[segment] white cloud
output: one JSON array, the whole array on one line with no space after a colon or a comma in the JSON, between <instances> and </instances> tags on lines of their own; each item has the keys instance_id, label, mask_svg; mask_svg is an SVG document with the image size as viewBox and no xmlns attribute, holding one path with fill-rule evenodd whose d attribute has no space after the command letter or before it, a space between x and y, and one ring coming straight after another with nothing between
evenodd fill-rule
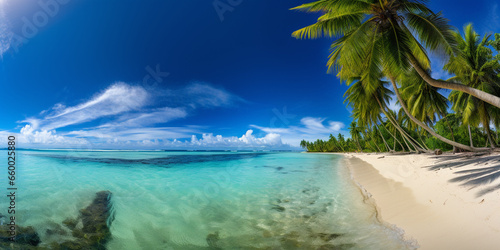
<instances>
[{"instance_id":1,"label":"white cloud","mask_svg":"<svg viewBox=\"0 0 500 250\"><path fill-rule=\"evenodd\" d=\"M139 112L127 114L122 116L116 121L104 124L99 126L99 128L108 127L140 127L152 125L157 124L166 123L176 119L184 118L188 116L188 114L185 108L176 108L165 107L149 110L146 112Z\"/></svg>"},{"instance_id":2,"label":"white cloud","mask_svg":"<svg viewBox=\"0 0 500 250\"><path fill-rule=\"evenodd\" d=\"M224 137L220 135L215 136L211 133L207 134L203 134L201 139L198 139L194 134L191 138L190 145L195 146L199 148L220 148L261 149L267 149L271 148L275 149L280 148L289 148L290 146L282 143L281 137L279 134L271 133L268 134L263 137L258 138L253 135L253 130L248 130L245 134L240 137Z\"/></svg>"},{"instance_id":3,"label":"white cloud","mask_svg":"<svg viewBox=\"0 0 500 250\"><path fill-rule=\"evenodd\" d=\"M312 117L305 117L301 119L301 126L290 126L286 128L274 128L264 127L256 125L249 125L252 127L258 129L267 133L272 133L279 134L280 138L283 142L282 143L288 144L294 147L299 147L300 142L301 140L314 141L320 139L327 140L330 134L337 135L339 132L347 136L348 132L342 129L346 126L342 122L334 121L326 121L326 118Z\"/></svg>"},{"instance_id":4,"label":"white cloud","mask_svg":"<svg viewBox=\"0 0 500 250\"><path fill-rule=\"evenodd\" d=\"M488 30L485 32L498 32L498 30L500 27L500 15L498 9L499 4L495 1L493 1L489 12L483 22L484 22Z\"/></svg>"},{"instance_id":5,"label":"white cloud","mask_svg":"<svg viewBox=\"0 0 500 250\"><path fill-rule=\"evenodd\" d=\"M75 137L93 139L91 138L103 139L108 142L111 141L135 141L152 140L156 139L163 140L173 139L188 138L193 134L199 134L201 132L195 128L189 127L136 127L132 128L112 127L106 127L104 128L97 128L72 131L64 134L66 135Z\"/></svg>"},{"instance_id":6,"label":"white cloud","mask_svg":"<svg viewBox=\"0 0 500 250\"><path fill-rule=\"evenodd\" d=\"M50 131L44 130L40 130L36 131L33 127L28 124L23 127L20 132L19 137L19 141L21 145L38 145L42 144L47 146L50 145L58 145L56 146L63 145L68 146L81 145L90 144L87 140L79 138L75 138L62 136L57 134L55 130Z\"/></svg>"},{"instance_id":7,"label":"white cloud","mask_svg":"<svg viewBox=\"0 0 500 250\"><path fill-rule=\"evenodd\" d=\"M6 19L1 0L0 1L0 59L2 56L10 47L11 46L12 34L9 29L7 19Z\"/></svg>"},{"instance_id":8,"label":"white cloud","mask_svg":"<svg viewBox=\"0 0 500 250\"><path fill-rule=\"evenodd\" d=\"M275 133L268 133L264 137L258 138L253 135L252 129L240 137L224 137L202 132L203 127L197 126L169 127L157 125L184 118L197 108L228 107L244 100L224 90L216 88L207 84L195 83L183 88L175 90L147 90L140 86L134 86L121 82L112 85L91 98L76 105L70 106L60 103L55 104L52 108L40 112L38 117L31 117L20 122L25 124L20 131L20 135L25 146L35 148L72 148L76 147L97 148L193 148L255 148L260 149L272 147L290 147L282 142L280 136ZM173 107L151 107L156 103L155 97L175 96L175 98L168 100ZM95 122L90 126L85 126L89 122ZM95 121L102 121L97 126ZM201 135L201 139L197 139L197 135Z\"/></svg>"},{"instance_id":9,"label":"white cloud","mask_svg":"<svg viewBox=\"0 0 500 250\"><path fill-rule=\"evenodd\" d=\"M165 91L164 95L173 103L181 103L186 106L193 108L204 107L202 108L223 107L229 107L241 102L246 102L245 100L223 89L217 88L205 83L198 82L194 82L185 87L180 89L170 90Z\"/></svg>"},{"instance_id":10,"label":"white cloud","mask_svg":"<svg viewBox=\"0 0 500 250\"><path fill-rule=\"evenodd\" d=\"M399 105L398 100L396 96L397 95L392 95L391 93L391 99L388 104L388 108L394 111L398 112L401 108L400 103Z\"/></svg>"},{"instance_id":11,"label":"white cloud","mask_svg":"<svg viewBox=\"0 0 500 250\"><path fill-rule=\"evenodd\" d=\"M30 123L34 129L38 129L48 131L55 129L83 123L95 120L103 117L121 114L129 111L136 110L142 107L146 104L148 97L148 93L141 87L128 85L120 82L112 85L104 91L87 101L75 106L69 107L59 104L55 105L52 112L41 119L33 118L26 119L22 122Z\"/></svg>"},{"instance_id":12,"label":"white cloud","mask_svg":"<svg viewBox=\"0 0 500 250\"><path fill-rule=\"evenodd\" d=\"M109 128L99 130L83 131L72 131L68 133L57 134L55 130L49 131L43 130L35 131L30 125L26 125L17 136L19 140L19 144L26 148L55 148L100 149L217 149L232 150L236 149L245 150L295 149L289 145L283 143L279 134L271 133L259 138L253 135L253 130L248 130L245 134L240 137L233 136L225 137L211 133L202 133L194 127L170 127L148 128L138 128L120 131L115 131ZM0 131L0 135L8 135L8 131ZM200 140L198 138L201 133Z\"/></svg>"}]
</instances>

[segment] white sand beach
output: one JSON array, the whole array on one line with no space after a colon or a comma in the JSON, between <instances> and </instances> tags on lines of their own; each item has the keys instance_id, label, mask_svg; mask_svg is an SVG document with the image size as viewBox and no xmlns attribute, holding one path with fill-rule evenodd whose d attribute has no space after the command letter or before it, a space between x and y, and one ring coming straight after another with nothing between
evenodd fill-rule
<instances>
[{"instance_id":1,"label":"white sand beach","mask_svg":"<svg viewBox=\"0 0 500 250\"><path fill-rule=\"evenodd\" d=\"M396 226L405 231L405 239L416 241L421 249L500 249L500 177L500 154L489 154L481 156L472 156L472 154L445 154L440 156L420 154L402 155L380 154L360 154L346 154L346 161L354 181L364 190L365 194L372 197L377 207L379 218L386 223Z\"/></svg>"}]
</instances>

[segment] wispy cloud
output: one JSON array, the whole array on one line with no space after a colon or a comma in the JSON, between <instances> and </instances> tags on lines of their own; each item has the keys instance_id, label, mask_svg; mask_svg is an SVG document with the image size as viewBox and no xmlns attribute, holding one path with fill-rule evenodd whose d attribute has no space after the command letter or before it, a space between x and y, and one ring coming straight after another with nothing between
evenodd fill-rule
<instances>
[{"instance_id":1,"label":"wispy cloud","mask_svg":"<svg viewBox=\"0 0 500 250\"><path fill-rule=\"evenodd\" d=\"M0 0L0 59L2 56L10 47L11 46L12 34L9 29L8 22L5 16L5 13L2 1Z\"/></svg>"},{"instance_id":2,"label":"wispy cloud","mask_svg":"<svg viewBox=\"0 0 500 250\"><path fill-rule=\"evenodd\" d=\"M391 98L388 104L387 105L388 108L392 110L397 112L401 109L401 105L398 102L398 100L395 94L391 94ZM392 87L391 88L392 90Z\"/></svg>"},{"instance_id":3,"label":"wispy cloud","mask_svg":"<svg viewBox=\"0 0 500 250\"><path fill-rule=\"evenodd\" d=\"M231 107L240 103L247 103L244 99L229 92L221 88L218 88L206 83L200 82L194 82L181 89L170 89L163 92L163 97L168 98L168 103L176 104L181 103L186 106L193 108L203 108L226 107Z\"/></svg>"},{"instance_id":4,"label":"wispy cloud","mask_svg":"<svg viewBox=\"0 0 500 250\"><path fill-rule=\"evenodd\" d=\"M498 32L498 29L500 29L500 16L498 8L499 6L498 2L494 1L493 1L489 10L489 13L487 14L485 19L484 22L486 24L487 30L486 32Z\"/></svg>"},{"instance_id":5,"label":"wispy cloud","mask_svg":"<svg viewBox=\"0 0 500 250\"><path fill-rule=\"evenodd\" d=\"M103 117L121 114L128 111L137 110L145 105L148 99L148 94L143 88L136 86L131 86L124 83L116 83L111 86L101 93L96 95L89 100L75 106L67 107L61 104L56 104L51 111L42 118L29 118L21 122L30 124L33 128L47 131L92 121Z\"/></svg>"},{"instance_id":6,"label":"wispy cloud","mask_svg":"<svg viewBox=\"0 0 500 250\"><path fill-rule=\"evenodd\" d=\"M301 140L316 141L314 140L320 139L327 140L330 134L337 135L335 134L341 133L346 135L349 133L343 129L345 128L345 124L341 122L335 121L326 121L326 118L316 117L305 117L300 120L300 125L296 126L291 126L284 128L274 128L266 127L255 125L249 125L252 127L260 130L267 133L274 133L279 134L284 143L288 144L294 147L298 147Z\"/></svg>"},{"instance_id":7,"label":"wispy cloud","mask_svg":"<svg viewBox=\"0 0 500 250\"><path fill-rule=\"evenodd\" d=\"M170 122L170 121L187 117L188 114L185 108L177 108L163 107L140 112L130 113L125 114L119 117L116 121L105 123L99 126L99 128L112 127L141 127Z\"/></svg>"}]
</instances>

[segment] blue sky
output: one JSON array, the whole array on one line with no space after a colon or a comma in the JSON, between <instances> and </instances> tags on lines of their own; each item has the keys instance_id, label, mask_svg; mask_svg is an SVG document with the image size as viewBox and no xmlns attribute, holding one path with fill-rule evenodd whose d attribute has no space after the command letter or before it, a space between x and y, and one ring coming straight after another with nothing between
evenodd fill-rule
<instances>
[{"instance_id":1,"label":"blue sky","mask_svg":"<svg viewBox=\"0 0 500 250\"><path fill-rule=\"evenodd\" d=\"M300 140L326 139L329 134L347 133L346 128L351 120L349 110L345 107L343 96L346 89L334 75L327 74L325 65L331 39L297 40L291 37L291 32L314 22L317 16L288 10L293 7L309 1L219 0L162 1L72 0L0 0L0 93L3 103L0 108L0 136L18 132L22 146L34 148L181 149L213 148L258 149L283 149L297 147ZM466 22L473 22L480 33L499 31L498 2L490 0L478 0L472 6L469 1L433 1L429 4L434 11L442 10L453 26L461 28ZM434 61L434 77L447 77L438 59Z\"/></svg>"}]
</instances>

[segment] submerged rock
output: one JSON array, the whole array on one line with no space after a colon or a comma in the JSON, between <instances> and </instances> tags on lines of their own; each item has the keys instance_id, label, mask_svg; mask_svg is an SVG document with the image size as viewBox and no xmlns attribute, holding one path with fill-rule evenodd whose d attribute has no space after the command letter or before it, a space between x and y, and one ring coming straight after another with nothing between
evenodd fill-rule
<instances>
[{"instance_id":1,"label":"submerged rock","mask_svg":"<svg viewBox=\"0 0 500 250\"><path fill-rule=\"evenodd\" d=\"M281 212L285 211L285 208L279 205L273 205L271 209Z\"/></svg>"},{"instance_id":2,"label":"submerged rock","mask_svg":"<svg viewBox=\"0 0 500 250\"><path fill-rule=\"evenodd\" d=\"M80 210L80 216L76 219L67 219L62 222L68 229L72 230L72 235L75 239L70 241L66 241L62 243L54 242L43 244L46 246L38 246L41 242L38 234L32 226L24 227L16 225L16 234L15 242L10 241L10 233L8 225L0 225L0 249L20 250L45 249L70 250L89 249L106 250L105 244L111 238L110 225L114 218L113 208L111 202L111 191L99 191L90 205L85 208ZM45 230L46 235L66 235L67 231L59 223Z\"/></svg>"},{"instance_id":3,"label":"submerged rock","mask_svg":"<svg viewBox=\"0 0 500 250\"><path fill-rule=\"evenodd\" d=\"M220 248L218 244L218 243L220 239L218 230L217 232L210 234L207 235L206 240L207 243L210 248L214 249L218 249Z\"/></svg>"},{"instance_id":4,"label":"submerged rock","mask_svg":"<svg viewBox=\"0 0 500 250\"><path fill-rule=\"evenodd\" d=\"M72 230L77 226L78 222L78 220L70 218L67 219L62 222L62 223L71 230Z\"/></svg>"},{"instance_id":5,"label":"submerged rock","mask_svg":"<svg viewBox=\"0 0 500 250\"><path fill-rule=\"evenodd\" d=\"M321 239L325 241L329 241L339 237L343 235L342 234L332 233L333 234L320 233L316 235Z\"/></svg>"},{"instance_id":6,"label":"submerged rock","mask_svg":"<svg viewBox=\"0 0 500 250\"><path fill-rule=\"evenodd\" d=\"M114 215L111 200L112 195L110 191L101 191L95 194L96 196L91 204L85 208L80 210L80 214L77 220L68 219L63 222L68 228L72 229L72 234L77 240L64 242L56 249L106 249L105 245L111 237L110 227L111 223L114 219ZM81 220L83 227L76 227Z\"/></svg>"},{"instance_id":7,"label":"submerged rock","mask_svg":"<svg viewBox=\"0 0 500 250\"><path fill-rule=\"evenodd\" d=\"M8 225L2 225L0 228L0 245L3 250L7 246L15 245L20 248L15 247L12 249L35 249L34 247L38 246L41 241L37 232L36 232L32 226L24 227L16 225L16 233L15 242L10 241L10 233Z\"/></svg>"},{"instance_id":8,"label":"submerged rock","mask_svg":"<svg viewBox=\"0 0 500 250\"><path fill-rule=\"evenodd\" d=\"M341 245L325 244L327 245L323 245L316 249L319 250L344 250L351 249L356 245L354 244L339 244Z\"/></svg>"}]
</instances>

